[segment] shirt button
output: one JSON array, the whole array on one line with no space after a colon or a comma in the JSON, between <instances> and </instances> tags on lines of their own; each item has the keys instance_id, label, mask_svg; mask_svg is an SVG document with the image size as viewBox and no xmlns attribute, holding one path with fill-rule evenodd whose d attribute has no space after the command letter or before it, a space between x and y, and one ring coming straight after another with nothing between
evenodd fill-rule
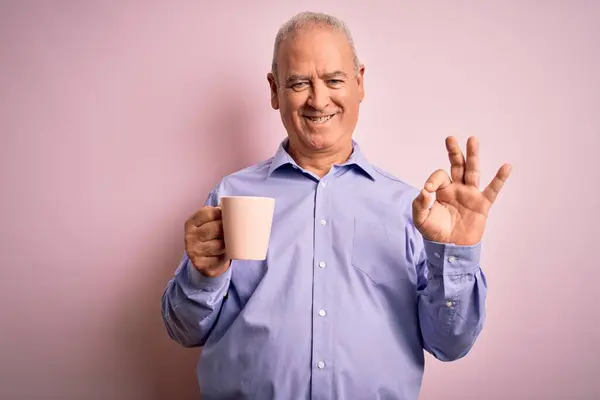
<instances>
[{"instance_id":1,"label":"shirt button","mask_svg":"<svg viewBox=\"0 0 600 400\"><path fill-rule=\"evenodd\" d=\"M441 257L440 253L436 252L435 251L434 255L436 258L440 258Z\"/></svg>"},{"instance_id":2,"label":"shirt button","mask_svg":"<svg viewBox=\"0 0 600 400\"><path fill-rule=\"evenodd\" d=\"M319 369L323 369L325 367L325 363L323 361L319 361L317 365L317 366Z\"/></svg>"},{"instance_id":3,"label":"shirt button","mask_svg":"<svg viewBox=\"0 0 600 400\"><path fill-rule=\"evenodd\" d=\"M450 256L449 258L448 256L448 260L451 264L452 263L456 261L456 257L452 256Z\"/></svg>"},{"instance_id":4,"label":"shirt button","mask_svg":"<svg viewBox=\"0 0 600 400\"><path fill-rule=\"evenodd\" d=\"M323 261L322 260L319 264L320 269L321 268L325 268L326 267L326 263Z\"/></svg>"},{"instance_id":5,"label":"shirt button","mask_svg":"<svg viewBox=\"0 0 600 400\"><path fill-rule=\"evenodd\" d=\"M327 221L326 223L326 220L322 220L320 221L321 225L326 225Z\"/></svg>"},{"instance_id":6,"label":"shirt button","mask_svg":"<svg viewBox=\"0 0 600 400\"><path fill-rule=\"evenodd\" d=\"M326 182L322 182L320 183L321 187L324 187L322 188L326 187Z\"/></svg>"},{"instance_id":7,"label":"shirt button","mask_svg":"<svg viewBox=\"0 0 600 400\"><path fill-rule=\"evenodd\" d=\"M326 315L326 311L322 309L318 312L319 316L324 317Z\"/></svg>"},{"instance_id":8,"label":"shirt button","mask_svg":"<svg viewBox=\"0 0 600 400\"><path fill-rule=\"evenodd\" d=\"M446 303L447 307L452 307L454 305L452 301L449 301Z\"/></svg>"}]
</instances>

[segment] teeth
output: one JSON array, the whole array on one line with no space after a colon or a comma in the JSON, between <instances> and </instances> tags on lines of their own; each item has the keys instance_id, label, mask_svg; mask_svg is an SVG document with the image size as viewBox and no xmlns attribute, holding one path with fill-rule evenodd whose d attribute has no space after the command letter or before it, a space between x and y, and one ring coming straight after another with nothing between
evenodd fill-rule
<instances>
[{"instance_id":1,"label":"teeth","mask_svg":"<svg viewBox=\"0 0 600 400\"><path fill-rule=\"evenodd\" d=\"M333 115L328 115L330 116L316 117L306 117L309 119L314 122L319 123L323 123L327 121L333 117Z\"/></svg>"}]
</instances>

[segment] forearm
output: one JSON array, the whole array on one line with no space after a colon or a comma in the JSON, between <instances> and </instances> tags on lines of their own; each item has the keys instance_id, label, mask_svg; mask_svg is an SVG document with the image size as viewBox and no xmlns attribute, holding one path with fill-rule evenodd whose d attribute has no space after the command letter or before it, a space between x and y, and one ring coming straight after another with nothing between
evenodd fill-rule
<instances>
[{"instance_id":1,"label":"forearm","mask_svg":"<svg viewBox=\"0 0 600 400\"><path fill-rule=\"evenodd\" d=\"M425 249L426 259L424 268L430 276L427 283L420 293L419 300L419 315L425 349L437 358L444 361L451 361L462 357L469 352L482 329L485 318L485 302L487 291L486 279L479 265L480 244L472 246L455 246L429 242L425 242Z\"/></svg>"},{"instance_id":2,"label":"forearm","mask_svg":"<svg viewBox=\"0 0 600 400\"><path fill-rule=\"evenodd\" d=\"M223 274L214 278L209 278L202 275L192 266L188 258L184 256L174 276L169 282L162 296L162 316L167 330L171 338L186 347L203 346L216 321L230 282L231 270L229 269Z\"/></svg>"}]
</instances>

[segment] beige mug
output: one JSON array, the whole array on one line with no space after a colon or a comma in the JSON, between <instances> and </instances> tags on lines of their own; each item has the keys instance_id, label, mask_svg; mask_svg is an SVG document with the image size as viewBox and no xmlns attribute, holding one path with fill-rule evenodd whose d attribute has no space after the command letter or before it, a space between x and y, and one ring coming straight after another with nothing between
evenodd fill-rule
<instances>
[{"instance_id":1,"label":"beige mug","mask_svg":"<svg viewBox=\"0 0 600 400\"><path fill-rule=\"evenodd\" d=\"M225 247L227 257L236 260L266 260L274 212L275 199L266 197L244 196L223 196L219 204L222 214Z\"/></svg>"}]
</instances>

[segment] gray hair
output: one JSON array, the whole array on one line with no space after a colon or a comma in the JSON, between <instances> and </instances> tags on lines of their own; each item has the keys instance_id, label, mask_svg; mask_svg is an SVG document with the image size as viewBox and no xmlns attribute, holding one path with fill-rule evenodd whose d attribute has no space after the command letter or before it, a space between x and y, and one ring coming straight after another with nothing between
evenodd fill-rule
<instances>
[{"instance_id":1,"label":"gray hair","mask_svg":"<svg viewBox=\"0 0 600 400\"><path fill-rule=\"evenodd\" d=\"M360 64L350 30L344 22L335 17L323 13L307 12L301 12L290 19L280 27L275 39L271 70L277 82L277 58L280 46L284 41L288 39L300 30L308 28L321 27L327 27L340 32L344 33L352 51L355 75L359 73Z\"/></svg>"}]
</instances>

